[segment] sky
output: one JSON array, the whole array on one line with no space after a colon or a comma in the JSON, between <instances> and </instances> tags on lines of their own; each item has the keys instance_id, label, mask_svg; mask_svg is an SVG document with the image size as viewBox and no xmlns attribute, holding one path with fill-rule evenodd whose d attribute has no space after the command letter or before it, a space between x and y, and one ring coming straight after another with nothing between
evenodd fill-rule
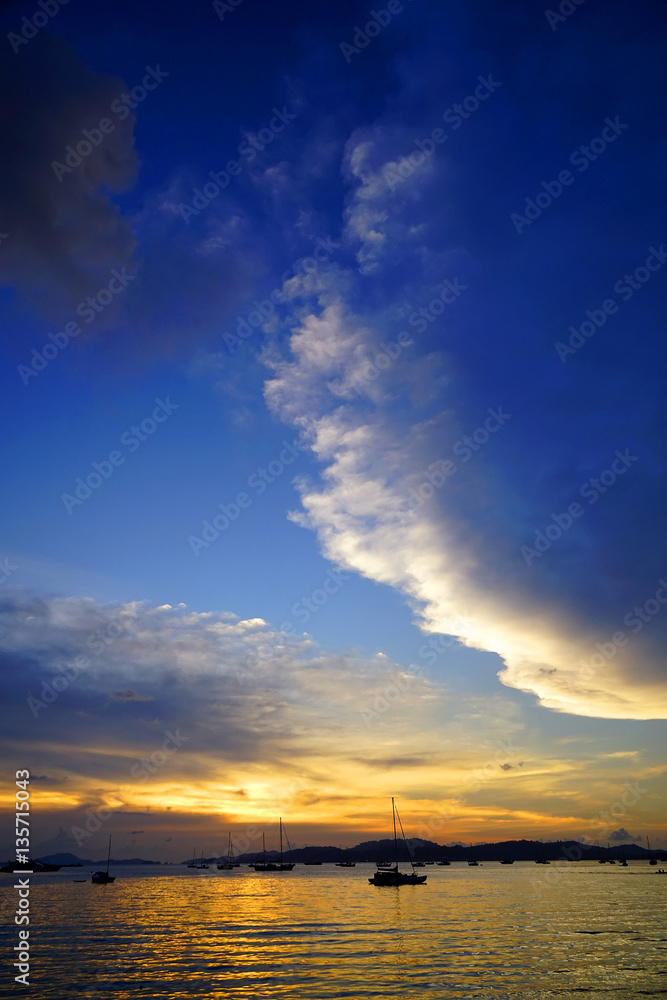
<instances>
[{"instance_id":1,"label":"sky","mask_svg":"<svg viewBox=\"0 0 667 1000\"><path fill-rule=\"evenodd\" d=\"M44 1L1 4L0 300L2 312L3 497L0 546L0 623L6 809L13 809L13 768L31 771L34 856L62 851L100 857L111 832L116 855L180 861L191 853L222 854L230 830L239 850L274 840L281 814L293 844L351 844L388 833L394 794L408 835L445 843L531 838L667 844L664 819L667 603L664 316L667 232L664 191L667 20L660 3L493 4L490 0L289 1L243 0L172 4ZM15 847L7 826L1 842L5 855Z\"/></svg>"}]
</instances>

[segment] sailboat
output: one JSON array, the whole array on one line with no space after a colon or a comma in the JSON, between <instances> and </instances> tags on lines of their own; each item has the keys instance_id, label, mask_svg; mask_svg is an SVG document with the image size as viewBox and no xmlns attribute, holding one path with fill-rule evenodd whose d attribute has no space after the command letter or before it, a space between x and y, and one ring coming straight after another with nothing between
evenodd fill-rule
<instances>
[{"instance_id":1,"label":"sailboat","mask_svg":"<svg viewBox=\"0 0 667 1000\"><path fill-rule=\"evenodd\" d=\"M398 856L396 823L397 813L393 796L392 798L392 808L394 843L394 864L390 869L378 867L373 877L368 880L371 885L383 886L416 885L426 883L427 875L417 875L414 871L414 865L410 862L413 869L412 873L401 873L398 868ZM407 849L407 843L399 816L399 823L404 842Z\"/></svg>"},{"instance_id":2,"label":"sailboat","mask_svg":"<svg viewBox=\"0 0 667 1000\"><path fill-rule=\"evenodd\" d=\"M281 817L279 821L280 833L280 860L278 863L266 861L265 841L263 833L263 862L259 864L251 864L256 872L268 872L291 871L294 867L294 863L283 863L282 835L282 821ZM289 840L288 842L288 850L289 848Z\"/></svg>"},{"instance_id":3,"label":"sailboat","mask_svg":"<svg viewBox=\"0 0 667 1000\"><path fill-rule=\"evenodd\" d=\"M193 869L197 868L197 865L195 859L195 850L193 847L193 857L192 862L188 863L187 867Z\"/></svg>"},{"instance_id":4,"label":"sailboat","mask_svg":"<svg viewBox=\"0 0 667 1000\"><path fill-rule=\"evenodd\" d=\"M624 846L622 843L620 846L621 856L621 860L619 861L619 865L624 867L628 867L627 862L625 855L625 851Z\"/></svg>"},{"instance_id":5,"label":"sailboat","mask_svg":"<svg viewBox=\"0 0 667 1000\"><path fill-rule=\"evenodd\" d=\"M106 872L102 871L93 872L91 881L96 884L107 884L115 882L115 877L109 875L109 871L111 847L111 834L109 839L107 865Z\"/></svg>"},{"instance_id":6,"label":"sailboat","mask_svg":"<svg viewBox=\"0 0 667 1000\"><path fill-rule=\"evenodd\" d=\"M339 867L350 868L356 866L356 862L350 861L348 858L348 849L346 846L344 860L335 863L335 866Z\"/></svg>"},{"instance_id":7,"label":"sailboat","mask_svg":"<svg viewBox=\"0 0 667 1000\"><path fill-rule=\"evenodd\" d=\"M609 842L608 842L609 862L607 862L611 865L615 865L615 861L611 855L611 850Z\"/></svg>"},{"instance_id":8,"label":"sailboat","mask_svg":"<svg viewBox=\"0 0 667 1000\"><path fill-rule=\"evenodd\" d=\"M201 854L201 859L199 864L195 866L198 869L208 869L209 865L204 863L203 860L203 850Z\"/></svg>"},{"instance_id":9,"label":"sailboat","mask_svg":"<svg viewBox=\"0 0 667 1000\"><path fill-rule=\"evenodd\" d=\"M648 836L646 838L647 844L647 848L649 855L649 865L656 866L658 861L654 858L653 859Z\"/></svg>"},{"instance_id":10,"label":"sailboat","mask_svg":"<svg viewBox=\"0 0 667 1000\"><path fill-rule=\"evenodd\" d=\"M230 870L237 866L235 864L233 861L233 850L232 846L231 833L228 833L228 848L227 861L221 863L217 865L217 870Z\"/></svg>"},{"instance_id":11,"label":"sailboat","mask_svg":"<svg viewBox=\"0 0 667 1000\"><path fill-rule=\"evenodd\" d=\"M479 865L478 861L474 858L470 858L467 863L469 867L479 866ZM472 851L473 846L471 843L470 848Z\"/></svg>"}]
</instances>

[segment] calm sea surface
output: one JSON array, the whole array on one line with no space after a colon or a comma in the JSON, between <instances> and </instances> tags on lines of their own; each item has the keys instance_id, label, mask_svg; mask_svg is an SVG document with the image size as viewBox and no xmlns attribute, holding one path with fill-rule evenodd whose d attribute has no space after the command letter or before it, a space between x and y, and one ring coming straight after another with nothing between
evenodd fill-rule
<instances>
[{"instance_id":1,"label":"calm sea surface","mask_svg":"<svg viewBox=\"0 0 667 1000\"><path fill-rule=\"evenodd\" d=\"M373 887L367 881L375 866L360 863L353 869L296 866L292 873L261 874L244 867L227 872L189 870L182 867L116 866L113 886L73 883L88 874L86 869L64 869L55 875L31 877L31 989L13 983L11 950L15 942L13 877L0 875L3 965L1 997L64 998L262 998L316 1000L335 998L540 998L614 1000L667 994L667 931L665 913L667 879L642 862L626 867L560 862L545 866L518 862L510 867L488 862L475 869L457 862L448 868L428 866L425 886Z\"/></svg>"}]
</instances>

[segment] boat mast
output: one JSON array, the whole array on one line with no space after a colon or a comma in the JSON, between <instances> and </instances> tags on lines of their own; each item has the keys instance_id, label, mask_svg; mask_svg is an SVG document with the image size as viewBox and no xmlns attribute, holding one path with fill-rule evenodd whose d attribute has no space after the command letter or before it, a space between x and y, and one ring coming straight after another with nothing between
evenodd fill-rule
<instances>
[{"instance_id":1,"label":"boat mast","mask_svg":"<svg viewBox=\"0 0 667 1000\"><path fill-rule=\"evenodd\" d=\"M280 834L280 864L282 865L283 860L282 839L282 821L281 816L279 820Z\"/></svg>"},{"instance_id":2,"label":"boat mast","mask_svg":"<svg viewBox=\"0 0 667 1000\"><path fill-rule=\"evenodd\" d=\"M396 867L398 867L397 840L396 825L396 821L395 806L394 797L392 797L392 807L393 823L394 845L394 859Z\"/></svg>"},{"instance_id":3,"label":"boat mast","mask_svg":"<svg viewBox=\"0 0 667 1000\"><path fill-rule=\"evenodd\" d=\"M266 861L265 842L265 835L263 832L262 836L263 840L263 862L265 865Z\"/></svg>"},{"instance_id":4,"label":"boat mast","mask_svg":"<svg viewBox=\"0 0 667 1000\"><path fill-rule=\"evenodd\" d=\"M411 852L405 836L404 830L402 826L402 822L400 816L396 810L398 817L399 824L404 842L404 843L413 872L414 874L414 865Z\"/></svg>"},{"instance_id":5,"label":"boat mast","mask_svg":"<svg viewBox=\"0 0 667 1000\"><path fill-rule=\"evenodd\" d=\"M111 843L111 834L109 837L108 854L107 865L107 869L106 873L108 876L109 872L110 859Z\"/></svg>"}]
</instances>

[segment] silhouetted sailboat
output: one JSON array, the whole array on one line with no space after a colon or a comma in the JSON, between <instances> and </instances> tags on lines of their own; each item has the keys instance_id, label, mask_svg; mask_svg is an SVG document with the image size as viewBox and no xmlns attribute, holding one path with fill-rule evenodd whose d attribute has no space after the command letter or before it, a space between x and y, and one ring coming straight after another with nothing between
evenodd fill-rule
<instances>
[{"instance_id":1,"label":"silhouetted sailboat","mask_svg":"<svg viewBox=\"0 0 667 1000\"><path fill-rule=\"evenodd\" d=\"M294 867L294 863L283 863L282 835L282 821L281 817L279 821L280 833L280 859L279 863L271 862L266 862L265 842L263 833L263 862L260 864L251 864L256 872L272 872L291 871ZM289 840L288 842L288 850L289 848Z\"/></svg>"},{"instance_id":2,"label":"silhouetted sailboat","mask_svg":"<svg viewBox=\"0 0 667 1000\"><path fill-rule=\"evenodd\" d=\"M350 861L348 858L348 849L346 846L345 851L345 855L343 860L335 863L335 865L339 867L350 868L356 866L356 862Z\"/></svg>"},{"instance_id":3,"label":"silhouetted sailboat","mask_svg":"<svg viewBox=\"0 0 667 1000\"><path fill-rule=\"evenodd\" d=\"M109 875L110 856L111 848L111 834L109 839L107 865L106 872L102 871L93 872L91 881L96 884L107 884L115 882L115 877Z\"/></svg>"},{"instance_id":4,"label":"silhouetted sailboat","mask_svg":"<svg viewBox=\"0 0 667 1000\"><path fill-rule=\"evenodd\" d=\"M237 866L235 864L233 861L233 850L232 846L231 833L228 833L228 848L227 861L221 863L217 865L217 870L230 870Z\"/></svg>"},{"instance_id":5,"label":"silhouetted sailboat","mask_svg":"<svg viewBox=\"0 0 667 1000\"><path fill-rule=\"evenodd\" d=\"M475 866L479 866L479 864L477 860L473 857L470 857L468 861L468 866L474 867ZM470 848L472 851L473 846L471 843Z\"/></svg>"},{"instance_id":6,"label":"silhouetted sailboat","mask_svg":"<svg viewBox=\"0 0 667 1000\"><path fill-rule=\"evenodd\" d=\"M393 796L392 799L392 808L394 843L394 864L390 869L378 866L374 876L368 880L371 885L382 886L415 885L426 883L427 875L417 875L414 871L414 866L410 858L410 862L413 869L412 873L401 873L398 868L398 856L396 822L397 812ZM408 846L399 816L399 823L404 843ZM408 849L408 856L411 856Z\"/></svg>"},{"instance_id":7,"label":"silhouetted sailboat","mask_svg":"<svg viewBox=\"0 0 667 1000\"><path fill-rule=\"evenodd\" d=\"M654 858L653 859L651 850L648 835L646 838L647 844L647 848L649 855L649 865L656 866L658 861Z\"/></svg>"}]
</instances>

